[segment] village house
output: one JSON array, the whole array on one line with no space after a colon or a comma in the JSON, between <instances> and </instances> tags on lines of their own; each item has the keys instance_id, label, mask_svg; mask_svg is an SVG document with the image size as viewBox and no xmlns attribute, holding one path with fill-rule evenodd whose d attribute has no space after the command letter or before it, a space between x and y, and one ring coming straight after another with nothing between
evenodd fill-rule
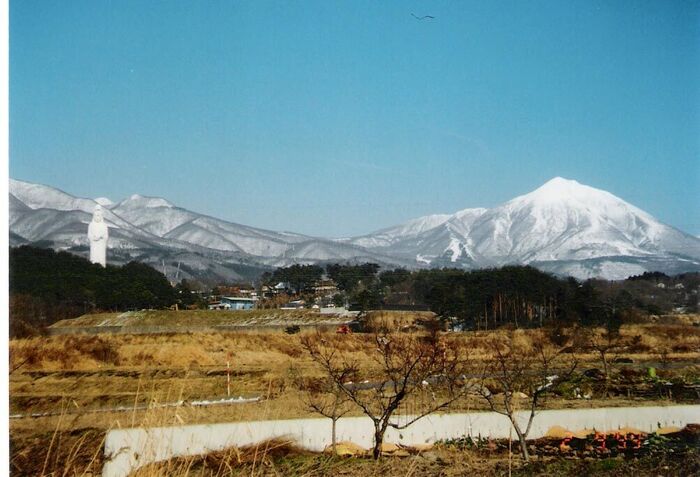
<instances>
[{"instance_id":1,"label":"village house","mask_svg":"<svg viewBox=\"0 0 700 477\"><path fill-rule=\"evenodd\" d=\"M305 301L303 300L295 300L287 303L281 306L280 309L285 310L290 310L303 309L305 305Z\"/></svg>"},{"instance_id":2,"label":"village house","mask_svg":"<svg viewBox=\"0 0 700 477\"><path fill-rule=\"evenodd\" d=\"M216 302L213 302L208 305L209 309L241 310L254 309L258 298L252 297L232 297L222 296L220 300Z\"/></svg>"},{"instance_id":3,"label":"village house","mask_svg":"<svg viewBox=\"0 0 700 477\"><path fill-rule=\"evenodd\" d=\"M336 293L338 290L336 285L333 280L319 280L313 287L314 295L323 295Z\"/></svg>"}]
</instances>

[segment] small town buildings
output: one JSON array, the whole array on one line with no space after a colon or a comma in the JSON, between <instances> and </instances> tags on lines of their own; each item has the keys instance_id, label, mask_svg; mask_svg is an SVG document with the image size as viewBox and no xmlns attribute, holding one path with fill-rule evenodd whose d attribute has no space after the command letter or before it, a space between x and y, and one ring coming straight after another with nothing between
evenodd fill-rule
<instances>
[{"instance_id":1,"label":"small town buildings","mask_svg":"<svg viewBox=\"0 0 700 477\"><path fill-rule=\"evenodd\" d=\"M287 303L281 306L280 309L285 310L290 310L303 309L305 305L305 301L303 300L295 300Z\"/></svg>"},{"instance_id":2,"label":"small town buildings","mask_svg":"<svg viewBox=\"0 0 700 477\"><path fill-rule=\"evenodd\" d=\"M231 297L223 296L219 301L215 302L209 304L209 309L241 310L254 309L257 299L258 298L252 297Z\"/></svg>"},{"instance_id":3,"label":"small town buildings","mask_svg":"<svg viewBox=\"0 0 700 477\"><path fill-rule=\"evenodd\" d=\"M293 291L294 291L291 286L288 282L280 282L274 286L273 289L275 293L279 293L292 290Z\"/></svg>"},{"instance_id":4,"label":"small town buildings","mask_svg":"<svg viewBox=\"0 0 700 477\"><path fill-rule=\"evenodd\" d=\"M336 293L338 290L336 285L334 281L330 280L320 280L313 286L313 290L316 295L320 295L331 294Z\"/></svg>"}]
</instances>

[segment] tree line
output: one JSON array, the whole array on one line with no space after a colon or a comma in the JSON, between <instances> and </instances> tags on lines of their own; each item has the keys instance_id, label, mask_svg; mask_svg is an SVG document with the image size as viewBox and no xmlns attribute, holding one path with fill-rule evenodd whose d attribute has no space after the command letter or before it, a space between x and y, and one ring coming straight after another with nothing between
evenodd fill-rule
<instances>
[{"instance_id":1,"label":"tree line","mask_svg":"<svg viewBox=\"0 0 700 477\"><path fill-rule=\"evenodd\" d=\"M388 308L394 305L426 305L442 319L464 329L488 330L506 325L518 327L538 327L560 323L588 326L602 325L615 327L627 319L633 319L642 315L698 311L699 273L688 273L671 277L658 272L651 272L619 281L592 279L580 281L570 277L558 277L529 266L505 266L500 268L475 270L451 269L435 269L411 271L402 268L383 270L375 263L358 264L330 264L323 268L318 265L295 265L277 270L262 277L265 283L285 282L290 284L299 295L309 292L314 283L323 278L332 279L336 284L342 299L335 301L348 303L358 310Z\"/></svg>"},{"instance_id":2,"label":"tree line","mask_svg":"<svg viewBox=\"0 0 700 477\"><path fill-rule=\"evenodd\" d=\"M62 319L72 318L91 311L122 311L149 308L163 308L177 303L178 295L164 275L147 265L135 261L122 266L108 266L104 268L81 257L66 252L28 246L10 248L9 257L10 330L11 337L29 334Z\"/></svg>"},{"instance_id":3,"label":"tree line","mask_svg":"<svg viewBox=\"0 0 700 477\"><path fill-rule=\"evenodd\" d=\"M402 268L382 269L377 263L345 264L332 263L325 265L294 265L264 273L258 283L272 285L283 282L289 285L295 294L313 293L313 287L320 279L334 280L338 291L332 300L337 304L347 303L359 310L389 308L394 305L425 305L443 320L458 328L485 330L504 326L537 327L554 324L605 325L615 327L625 320L640 314L661 314L673 311L697 312L700 273L688 273L672 277L656 272L635 276L622 281L585 280L557 277L528 266L516 266L468 271L460 269L437 269L410 271ZM92 311L121 311L148 308L162 308L177 304L186 307L201 301L184 281L173 287L161 273L147 265L136 262L103 268L73 254L28 246L10 248L10 316L11 332L14 336Z\"/></svg>"}]
</instances>

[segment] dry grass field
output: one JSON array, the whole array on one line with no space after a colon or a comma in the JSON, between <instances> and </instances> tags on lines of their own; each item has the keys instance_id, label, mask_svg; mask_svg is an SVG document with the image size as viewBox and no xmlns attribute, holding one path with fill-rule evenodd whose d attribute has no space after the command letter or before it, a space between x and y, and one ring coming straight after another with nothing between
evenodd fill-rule
<instances>
[{"instance_id":1,"label":"dry grass field","mask_svg":"<svg viewBox=\"0 0 700 477\"><path fill-rule=\"evenodd\" d=\"M226 326L266 326L296 324L301 325L312 325L348 321L347 317L343 318L333 314L322 315L316 310L301 309L297 310L263 309L250 310L190 310L184 311L162 310L148 310L108 313L98 313L84 315L78 318L60 321L54 324L51 328L90 327L107 327L116 326L129 328L162 326L175 327Z\"/></svg>"},{"instance_id":2,"label":"dry grass field","mask_svg":"<svg viewBox=\"0 0 700 477\"><path fill-rule=\"evenodd\" d=\"M312 330L290 335L278 332L217 332L209 333L64 335L10 341L10 430L12 451L11 464L15 475L62 474L68 468L97 471L101 466L101 440L107 428L289 418L312 415L299 396L299 380L310 382L323 376L302 347L301 339ZM614 370L633 369L642 374L652 365L663 378L697 379L700 373L700 329L692 326L674 325L631 325L622 327L620 334L634 344L613 357L627 363L613 363ZM544 403L545 408L560 408L656 404L679 398L663 395L640 396L617 394L607 399L594 395L591 399L551 398ZM331 327L323 338L362 366L372 370L372 340L362 334L340 335ZM488 340L506 331L450 333L450 338L475 365L489 358ZM538 342L549 342L549 334L540 330L515 330L512 338L524 348ZM196 401L227 399L227 360L230 364L230 390L233 397L260 398L253 402L205 406L193 405ZM333 461L327 469L319 459L299 458L300 469L309 464L307 471L293 471L298 475L332 475ZM599 356L590 352L577 354L580 369L601 368ZM416 317L384 315L374 317L391 323L399 328L412 324ZM457 402L454 409L486 409L485 403L474 397ZM256 475L246 463L236 471ZM204 472L200 461L198 475L218 475ZM383 473L397 476L388 466ZM152 474L163 476L163 468Z\"/></svg>"}]
</instances>

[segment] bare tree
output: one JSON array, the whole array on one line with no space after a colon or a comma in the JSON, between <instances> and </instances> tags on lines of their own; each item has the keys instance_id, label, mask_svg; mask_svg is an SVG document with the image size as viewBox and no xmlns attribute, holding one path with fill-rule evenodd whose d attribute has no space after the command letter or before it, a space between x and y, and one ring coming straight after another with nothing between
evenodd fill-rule
<instances>
[{"instance_id":1,"label":"bare tree","mask_svg":"<svg viewBox=\"0 0 700 477\"><path fill-rule=\"evenodd\" d=\"M340 352L330 336L314 335L304 337L301 342L312 358L353 404L372 420L374 427L374 439L373 458L379 459L385 433L388 428L404 429L423 417L449 406L467 391L464 381L465 358L461 355L461 347L455 346L437 332L425 335L407 334L381 334L347 337L340 338L346 340L356 340L357 349L366 349L367 339L372 340L371 362L361 366L346 352ZM407 404L411 414L401 423L395 418L395 414L403 404Z\"/></svg>"},{"instance_id":2,"label":"bare tree","mask_svg":"<svg viewBox=\"0 0 700 477\"><path fill-rule=\"evenodd\" d=\"M518 438L522 456L527 463L530 459L526 441L543 396L570 378L576 366L576 358L571 354L567 360L562 348L546 345L544 339L530 346L516 343L511 332L505 340L494 338L488 341L488 349L492 355L484 368L482 376L482 384L478 389L479 394L486 400L491 410L508 418ZM517 411L521 410L530 411L524 429L517 417ZM500 394L494 394L488 387L501 390Z\"/></svg>"},{"instance_id":3,"label":"bare tree","mask_svg":"<svg viewBox=\"0 0 700 477\"><path fill-rule=\"evenodd\" d=\"M607 327L601 331L596 329L590 329L585 331L584 348L597 354L603 367L604 383L603 397L607 398L609 394L611 371L611 363L626 349L629 344L620 333L619 329Z\"/></svg>"},{"instance_id":4,"label":"bare tree","mask_svg":"<svg viewBox=\"0 0 700 477\"><path fill-rule=\"evenodd\" d=\"M321 415L330 419L332 423L331 439L332 451L336 455L337 432L336 434L337 421L351 410L351 403L347 395L336 382L332 380L329 376L325 376L318 382L303 379L297 369L293 368L289 369L299 391L301 398L304 403L311 411Z\"/></svg>"}]
</instances>

